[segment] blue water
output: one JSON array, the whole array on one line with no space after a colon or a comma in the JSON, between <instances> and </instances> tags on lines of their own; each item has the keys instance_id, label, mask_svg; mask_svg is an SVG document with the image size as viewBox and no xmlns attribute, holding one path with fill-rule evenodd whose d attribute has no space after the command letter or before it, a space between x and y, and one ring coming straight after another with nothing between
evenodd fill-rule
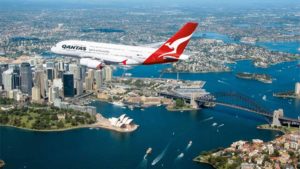
<instances>
[{"instance_id":1,"label":"blue water","mask_svg":"<svg viewBox=\"0 0 300 169\"><path fill-rule=\"evenodd\" d=\"M273 51L278 51L290 53L296 54L300 54L300 50L299 52L300 46L300 42L298 41L299 42L295 41L291 41L293 42L261 42L255 43L258 45Z\"/></svg>"},{"instance_id":2,"label":"blue water","mask_svg":"<svg viewBox=\"0 0 300 169\"><path fill-rule=\"evenodd\" d=\"M81 129L63 132L43 133L26 131L5 127L0 127L0 159L7 161L6 169L21 169L25 168L32 169L62 169L66 168L77 169L120 169L151 168L184 169L188 168L211 169L208 165L193 163L192 159L202 151L222 147L227 147L234 141L242 139L247 140L258 138L266 141L274 138L279 133L272 131L257 130L256 126L267 122L264 118L248 113L221 107L187 112L169 112L163 107L154 107L148 108L143 111L139 109L130 110L121 108L107 103L99 102L94 102L91 104L97 107L97 111L102 113L104 117L118 116L124 113L128 114L140 126L138 130L129 134L122 134L101 129L97 130ZM300 114L300 100L282 99L272 97L273 92L289 90L293 89L296 81L300 81L300 69L297 61L278 64L267 69L255 68L251 61L239 61L237 65L232 63L233 73L180 74L178 78L189 80L203 80L207 82L205 87L209 92L224 91L233 91L242 93L249 96L270 110L283 108L286 116L297 118ZM235 78L234 73L240 71L267 73L276 79L271 85L258 82ZM138 77L159 77L162 69L171 65L156 65L154 66L139 66L127 71ZM143 158L148 147L153 147L152 154L148 156L146 162ZM152 161L159 156L164 151L162 159L155 165L151 165ZM163 74L162 78L176 78L176 74ZM193 143L189 150L185 149L191 139ZM213 127L212 123L225 124L221 127ZM114 75L120 75L124 72L118 69ZM184 156L178 160L177 155L183 152ZM261 98L266 95L266 102Z\"/></svg>"}]
</instances>

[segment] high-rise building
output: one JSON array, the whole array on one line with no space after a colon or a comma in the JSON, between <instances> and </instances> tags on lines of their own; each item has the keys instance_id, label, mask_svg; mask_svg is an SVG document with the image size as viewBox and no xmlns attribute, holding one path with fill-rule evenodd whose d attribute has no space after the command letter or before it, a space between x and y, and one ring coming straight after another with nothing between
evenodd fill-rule
<instances>
[{"instance_id":1,"label":"high-rise building","mask_svg":"<svg viewBox=\"0 0 300 169\"><path fill-rule=\"evenodd\" d=\"M81 65L77 64L70 64L69 67L69 72L73 74L74 76L74 80L78 79L82 79Z\"/></svg>"},{"instance_id":2,"label":"high-rise building","mask_svg":"<svg viewBox=\"0 0 300 169\"><path fill-rule=\"evenodd\" d=\"M13 70L12 79L12 88L15 89L20 89L21 82L20 75L20 68L17 66L15 66Z\"/></svg>"},{"instance_id":3,"label":"high-rise building","mask_svg":"<svg viewBox=\"0 0 300 169\"><path fill-rule=\"evenodd\" d=\"M58 62L58 70L62 72L66 70L65 67L65 65L63 61L62 60Z\"/></svg>"},{"instance_id":4,"label":"high-rise building","mask_svg":"<svg viewBox=\"0 0 300 169\"><path fill-rule=\"evenodd\" d=\"M85 78L85 90L91 91L92 89L93 91L94 77L94 70L90 69L89 69L87 73L87 76Z\"/></svg>"},{"instance_id":5,"label":"high-rise building","mask_svg":"<svg viewBox=\"0 0 300 169\"><path fill-rule=\"evenodd\" d=\"M0 88L1 90L3 85L2 78L2 73L6 71L8 68L8 64L0 64Z\"/></svg>"},{"instance_id":6,"label":"high-rise building","mask_svg":"<svg viewBox=\"0 0 300 169\"><path fill-rule=\"evenodd\" d=\"M22 63L20 68L21 84L21 91L24 93L31 95L32 93L32 85L33 81L32 76L32 72L30 64L26 62Z\"/></svg>"},{"instance_id":7,"label":"high-rise building","mask_svg":"<svg viewBox=\"0 0 300 169\"><path fill-rule=\"evenodd\" d=\"M105 75L105 81L111 81L112 77L112 68L110 66L106 66L104 69Z\"/></svg>"},{"instance_id":8,"label":"high-rise building","mask_svg":"<svg viewBox=\"0 0 300 169\"><path fill-rule=\"evenodd\" d=\"M68 72L69 73L64 73L63 76L63 91L64 97L74 97L75 93L74 95L74 75Z\"/></svg>"},{"instance_id":9,"label":"high-rise building","mask_svg":"<svg viewBox=\"0 0 300 169\"><path fill-rule=\"evenodd\" d=\"M295 92L296 96L300 96L300 82L297 82L295 86Z\"/></svg>"},{"instance_id":10,"label":"high-rise building","mask_svg":"<svg viewBox=\"0 0 300 169\"><path fill-rule=\"evenodd\" d=\"M48 98L50 103L54 103L55 99L58 99L59 97L59 91L58 87L51 87L50 86L49 91L48 97L49 96Z\"/></svg>"},{"instance_id":11,"label":"high-rise building","mask_svg":"<svg viewBox=\"0 0 300 169\"><path fill-rule=\"evenodd\" d=\"M96 83L96 87L95 85L96 89L95 87L96 90L100 90L100 89L103 85L103 71L101 70L96 70L94 74L94 76Z\"/></svg>"},{"instance_id":12,"label":"high-rise building","mask_svg":"<svg viewBox=\"0 0 300 169\"><path fill-rule=\"evenodd\" d=\"M35 86L32 88L32 102L40 102L41 100L41 95L40 91L41 91L39 87Z\"/></svg>"},{"instance_id":13,"label":"high-rise building","mask_svg":"<svg viewBox=\"0 0 300 169\"><path fill-rule=\"evenodd\" d=\"M53 80L55 77L55 73L53 68L47 68L47 80L52 81L53 81Z\"/></svg>"},{"instance_id":14,"label":"high-rise building","mask_svg":"<svg viewBox=\"0 0 300 169\"><path fill-rule=\"evenodd\" d=\"M75 83L76 87L76 95L79 95L83 94L83 84L82 80L75 80L76 85Z\"/></svg>"},{"instance_id":15,"label":"high-rise building","mask_svg":"<svg viewBox=\"0 0 300 169\"><path fill-rule=\"evenodd\" d=\"M13 73L13 69L10 69L6 70L6 71L2 73L2 80L3 86L5 91L9 91L13 89L12 81Z\"/></svg>"},{"instance_id":16,"label":"high-rise building","mask_svg":"<svg viewBox=\"0 0 300 169\"><path fill-rule=\"evenodd\" d=\"M40 68L35 71L34 80L34 85L38 87L40 90L40 95L43 97L41 98L46 98L46 80L44 70L43 72L42 68Z\"/></svg>"}]
</instances>

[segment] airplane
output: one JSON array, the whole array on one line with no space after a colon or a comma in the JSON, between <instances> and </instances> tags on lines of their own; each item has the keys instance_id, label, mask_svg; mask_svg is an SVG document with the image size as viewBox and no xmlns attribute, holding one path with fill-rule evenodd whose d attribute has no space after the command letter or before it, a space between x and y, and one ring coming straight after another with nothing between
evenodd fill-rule
<instances>
[{"instance_id":1,"label":"airplane","mask_svg":"<svg viewBox=\"0 0 300 169\"><path fill-rule=\"evenodd\" d=\"M80 64L92 69L102 69L106 65L147 65L167 63L175 62L179 60L185 60L189 58L189 56L184 54L183 53L192 36L193 32L197 29L198 23L194 22L188 22L176 33L168 40L164 43L157 49L151 47L139 46L134 46L114 44L93 42L75 40L71 40L61 41L51 48L51 51L56 54L73 57L80 59Z\"/></svg>"}]
</instances>

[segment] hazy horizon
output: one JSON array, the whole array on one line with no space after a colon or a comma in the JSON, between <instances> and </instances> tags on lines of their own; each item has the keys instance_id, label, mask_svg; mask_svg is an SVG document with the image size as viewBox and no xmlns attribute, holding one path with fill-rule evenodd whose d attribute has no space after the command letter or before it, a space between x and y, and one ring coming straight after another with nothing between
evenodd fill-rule
<instances>
[{"instance_id":1,"label":"hazy horizon","mask_svg":"<svg viewBox=\"0 0 300 169\"><path fill-rule=\"evenodd\" d=\"M216 8L223 7L221 8L232 7L260 7L258 8L265 7L282 7L300 5L299 0L242 0L244 1L236 0L188 0L190 1L182 0L167 1L153 0L142 0L144 1L136 0L88 0L90 1L82 0L0 0L1 8L6 9L11 7L16 8L29 7L27 8L37 7L50 8L54 8L83 7L81 8L90 7L111 7L109 6L116 7L211 7Z\"/></svg>"}]
</instances>

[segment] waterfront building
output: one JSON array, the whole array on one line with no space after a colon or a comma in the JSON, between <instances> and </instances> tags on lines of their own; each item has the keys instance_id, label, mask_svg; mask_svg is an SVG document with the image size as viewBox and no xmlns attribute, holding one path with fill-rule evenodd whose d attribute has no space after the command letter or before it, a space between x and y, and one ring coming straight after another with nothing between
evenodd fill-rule
<instances>
[{"instance_id":1,"label":"waterfront building","mask_svg":"<svg viewBox=\"0 0 300 169\"><path fill-rule=\"evenodd\" d=\"M113 117L108 119L112 126L120 128L126 128L131 127L132 124L133 126L133 119L131 119L124 114L121 115L121 116L117 118Z\"/></svg>"},{"instance_id":2,"label":"waterfront building","mask_svg":"<svg viewBox=\"0 0 300 169\"><path fill-rule=\"evenodd\" d=\"M6 70L4 73L3 71L2 78L3 86L5 91L9 91L13 89L12 82L13 69L10 69Z\"/></svg>"},{"instance_id":3,"label":"waterfront building","mask_svg":"<svg viewBox=\"0 0 300 169\"><path fill-rule=\"evenodd\" d=\"M74 97L75 93L74 92L74 75L69 72L65 73L63 75L63 93L64 97Z\"/></svg>"},{"instance_id":4,"label":"waterfront building","mask_svg":"<svg viewBox=\"0 0 300 169\"><path fill-rule=\"evenodd\" d=\"M32 91L31 92L32 88L33 79L32 76L32 72L30 64L26 62L23 62L21 65L20 69L21 83L21 91L24 93L31 95Z\"/></svg>"},{"instance_id":5,"label":"waterfront building","mask_svg":"<svg viewBox=\"0 0 300 169\"><path fill-rule=\"evenodd\" d=\"M295 86L295 92L296 96L300 96L300 82L297 82Z\"/></svg>"},{"instance_id":6,"label":"waterfront building","mask_svg":"<svg viewBox=\"0 0 300 169\"><path fill-rule=\"evenodd\" d=\"M32 102L40 102L41 100L41 92L40 94L41 91L39 87L38 86L34 86L32 89Z\"/></svg>"}]
</instances>

